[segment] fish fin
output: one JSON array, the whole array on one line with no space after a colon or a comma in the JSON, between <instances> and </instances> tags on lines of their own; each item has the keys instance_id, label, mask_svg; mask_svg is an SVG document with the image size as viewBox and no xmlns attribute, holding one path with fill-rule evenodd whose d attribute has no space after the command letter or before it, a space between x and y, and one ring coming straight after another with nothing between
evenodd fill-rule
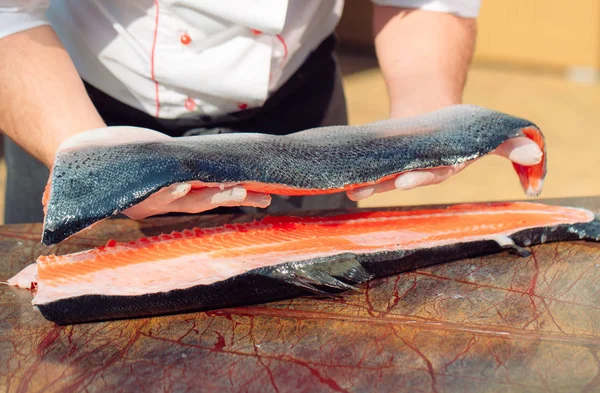
<instances>
[{"instance_id":1,"label":"fish fin","mask_svg":"<svg viewBox=\"0 0 600 393\"><path fill-rule=\"evenodd\" d=\"M305 277L296 275L297 274L293 274L285 277L280 277L281 280L288 283L293 285L304 289L316 295L327 297L336 297L336 295L332 293L319 289L312 284L323 285Z\"/></svg>"},{"instance_id":2,"label":"fish fin","mask_svg":"<svg viewBox=\"0 0 600 393\"><path fill-rule=\"evenodd\" d=\"M357 290L357 288L351 285L345 283L325 272L317 270L300 270L294 274L299 278L305 282L317 285L325 286L341 290Z\"/></svg>"},{"instance_id":3,"label":"fish fin","mask_svg":"<svg viewBox=\"0 0 600 393\"><path fill-rule=\"evenodd\" d=\"M315 258L309 260L284 264L275 268L270 274L274 277L290 284L298 286L316 294L330 296L334 295L316 287L328 287L339 291L354 290L358 289L350 284L357 284L370 280L372 277L360 263L356 255L349 253L335 255L337 256Z\"/></svg>"},{"instance_id":4,"label":"fish fin","mask_svg":"<svg viewBox=\"0 0 600 393\"><path fill-rule=\"evenodd\" d=\"M329 277L339 283L353 288L350 284L359 284L369 280L373 277L362 265L356 255L352 253L345 253L330 257L324 257L312 259L308 265L309 269L304 269L314 275L320 275L322 272L322 277Z\"/></svg>"},{"instance_id":5,"label":"fish fin","mask_svg":"<svg viewBox=\"0 0 600 393\"><path fill-rule=\"evenodd\" d=\"M338 273L336 272L332 272L334 276L338 277L347 281L354 283L362 283L367 281L373 278L373 274L369 273L360 263L355 264L357 265L350 266L345 270Z\"/></svg>"}]
</instances>

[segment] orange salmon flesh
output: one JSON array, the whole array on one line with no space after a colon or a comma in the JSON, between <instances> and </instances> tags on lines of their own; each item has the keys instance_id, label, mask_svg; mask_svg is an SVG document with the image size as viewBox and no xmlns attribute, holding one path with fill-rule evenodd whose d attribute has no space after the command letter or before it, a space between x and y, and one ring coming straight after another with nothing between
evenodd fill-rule
<instances>
[{"instance_id":1,"label":"orange salmon flesh","mask_svg":"<svg viewBox=\"0 0 600 393\"><path fill-rule=\"evenodd\" d=\"M90 294L116 295L129 296L160 292L200 285L209 285L261 267L296 261L335 256L343 253L366 254L404 249L410 250L483 240L495 240L500 243L506 242L507 236L525 229L593 221L594 215L587 210L528 203L496 203L484 204L458 205L443 209L366 212L328 217L267 217L259 221L232 224L206 229L197 228L138 240L134 242L120 243L112 240L105 246L74 254L59 256L40 256L37 261L37 293L33 304L41 304L59 299Z\"/></svg>"}]
</instances>

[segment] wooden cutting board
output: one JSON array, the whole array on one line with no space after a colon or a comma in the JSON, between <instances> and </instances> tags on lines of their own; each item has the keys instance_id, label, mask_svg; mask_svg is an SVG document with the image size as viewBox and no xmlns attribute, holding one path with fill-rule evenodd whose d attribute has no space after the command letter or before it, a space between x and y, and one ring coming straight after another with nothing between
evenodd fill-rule
<instances>
[{"instance_id":1,"label":"wooden cutting board","mask_svg":"<svg viewBox=\"0 0 600 393\"><path fill-rule=\"evenodd\" d=\"M535 246L531 257L523 258L507 253L437 265L373 281L358 291L336 299L301 298L253 306L151 318L60 327L50 323L31 307L31 293L0 284L0 392L70 392L93 391L126 392L151 391L170 392L225 391L248 392L508 392L600 392L600 243L569 242ZM0 226L0 281L4 281L44 253L68 253L104 244L110 238L125 240L196 226L216 226L232 220L249 220L249 216L199 216L149 219L142 222L110 219L52 249L40 245L41 224ZM544 202L587 207L600 213L600 198Z\"/></svg>"}]
</instances>

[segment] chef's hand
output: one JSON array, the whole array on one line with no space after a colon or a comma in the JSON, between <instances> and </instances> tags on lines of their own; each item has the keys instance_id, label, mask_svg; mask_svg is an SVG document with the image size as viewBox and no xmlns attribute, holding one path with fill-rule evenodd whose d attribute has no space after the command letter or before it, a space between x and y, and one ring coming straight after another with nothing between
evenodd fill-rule
<instances>
[{"instance_id":1,"label":"chef's hand","mask_svg":"<svg viewBox=\"0 0 600 393\"><path fill-rule=\"evenodd\" d=\"M132 219L142 219L150 216L175 212L184 213L198 213L224 206L248 206L264 208L268 207L271 202L270 195L247 191L247 190L240 186L229 187L222 190L218 187L206 187L198 189L192 187L191 183L177 183L163 189L154 194L139 204L122 212Z\"/></svg>"},{"instance_id":2,"label":"chef's hand","mask_svg":"<svg viewBox=\"0 0 600 393\"><path fill-rule=\"evenodd\" d=\"M347 191L347 195L351 200L358 201L369 197L374 194L398 189L401 190L409 190L419 187L441 183L452 176L458 173L468 165L477 160L467 163L454 166L445 167L423 170L416 170L403 173L396 177L374 185L371 185ZM491 153L493 154L504 157L515 163L525 166L531 166L537 164L542 160L543 154L538 145L530 139L526 137L518 137L506 141Z\"/></svg>"},{"instance_id":3,"label":"chef's hand","mask_svg":"<svg viewBox=\"0 0 600 393\"><path fill-rule=\"evenodd\" d=\"M265 208L271 203L270 195L247 191L242 186L224 187L205 187L199 188L190 183L177 183L158 191L140 203L122 212L124 214L133 219L141 219L151 216L175 212L180 213L198 213L224 206L247 206ZM115 126L86 131L75 135L61 144L59 151L74 148L81 148L87 146L102 146L134 142L163 140L172 138L162 133L147 128L120 126Z\"/></svg>"},{"instance_id":4,"label":"chef's hand","mask_svg":"<svg viewBox=\"0 0 600 393\"><path fill-rule=\"evenodd\" d=\"M377 57L386 85L390 102L390 118L397 118L422 114L442 107L461 103L464 89L475 45L477 28L475 17L461 17L450 13L376 5L373 10L373 24ZM368 186L346 192L350 199L357 200L363 199L377 193L398 189L407 190L423 186L440 183L464 169L465 165L407 172L397 177L373 186ZM504 143L493 153L507 158L513 162L528 166L539 163L542 158L542 153L537 145L527 138L515 138Z\"/></svg>"}]
</instances>

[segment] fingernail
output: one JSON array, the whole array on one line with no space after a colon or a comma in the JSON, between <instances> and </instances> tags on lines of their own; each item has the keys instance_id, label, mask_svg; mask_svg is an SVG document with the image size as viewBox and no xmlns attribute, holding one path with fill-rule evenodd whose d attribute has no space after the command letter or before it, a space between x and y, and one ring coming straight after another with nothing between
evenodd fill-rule
<instances>
[{"instance_id":1,"label":"fingernail","mask_svg":"<svg viewBox=\"0 0 600 393\"><path fill-rule=\"evenodd\" d=\"M412 189L416 187L430 183L434 179L434 174L426 171L421 171L419 172L410 172L400 175L395 181L395 185L397 189L406 190Z\"/></svg>"},{"instance_id":2,"label":"fingernail","mask_svg":"<svg viewBox=\"0 0 600 393\"><path fill-rule=\"evenodd\" d=\"M246 198L247 194L247 191L242 187L235 187L230 190L230 196L231 200L238 201L242 201Z\"/></svg>"},{"instance_id":3,"label":"fingernail","mask_svg":"<svg viewBox=\"0 0 600 393\"><path fill-rule=\"evenodd\" d=\"M247 194L246 190L242 187L233 187L233 188L214 194L211 199L211 204L216 205L228 202L242 202L246 198Z\"/></svg>"},{"instance_id":4,"label":"fingernail","mask_svg":"<svg viewBox=\"0 0 600 393\"><path fill-rule=\"evenodd\" d=\"M190 191L191 187L192 186L188 183L180 183L182 184L177 184L171 192L171 196L176 199L180 198L184 196Z\"/></svg>"},{"instance_id":5,"label":"fingernail","mask_svg":"<svg viewBox=\"0 0 600 393\"><path fill-rule=\"evenodd\" d=\"M537 144L530 143L514 148L509 154L508 158L515 163L528 166L535 165L541 162L543 155L543 153Z\"/></svg>"},{"instance_id":6,"label":"fingernail","mask_svg":"<svg viewBox=\"0 0 600 393\"><path fill-rule=\"evenodd\" d=\"M351 200L356 201L368 198L374 194L374 187L367 186L369 187L364 187L357 189L348 191L347 195Z\"/></svg>"}]
</instances>

